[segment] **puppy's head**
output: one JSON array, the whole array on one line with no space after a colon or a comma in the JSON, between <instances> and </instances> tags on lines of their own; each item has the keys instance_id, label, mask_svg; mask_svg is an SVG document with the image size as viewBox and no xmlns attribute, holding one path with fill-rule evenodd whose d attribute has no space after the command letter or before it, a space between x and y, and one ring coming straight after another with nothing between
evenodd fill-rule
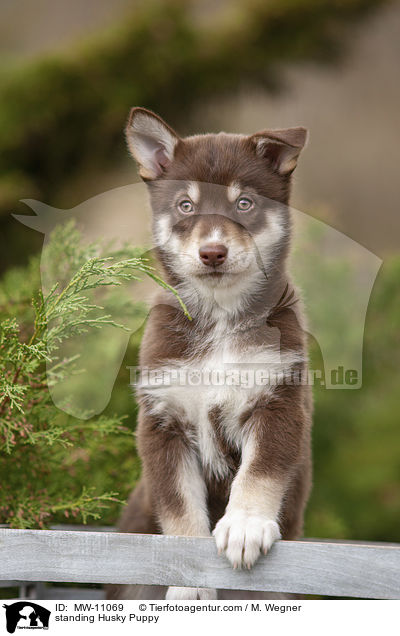
<instances>
[{"instance_id":1,"label":"puppy's head","mask_svg":"<svg viewBox=\"0 0 400 636\"><path fill-rule=\"evenodd\" d=\"M290 230L288 204L291 176L306 140L306 130L301 127L278 130L266 130L249 136L220 133L181 138L159 117L144 108L134 108L131 112L126 131L129 150L138 163L141 177L149 187L153 212L153 229L155 242L164 265L174 276L175 280L189 281L198 288L230 288L233 293L247 288L261 276L269 275L280 266L285 257Z\"/></svg>"}]
</instances>

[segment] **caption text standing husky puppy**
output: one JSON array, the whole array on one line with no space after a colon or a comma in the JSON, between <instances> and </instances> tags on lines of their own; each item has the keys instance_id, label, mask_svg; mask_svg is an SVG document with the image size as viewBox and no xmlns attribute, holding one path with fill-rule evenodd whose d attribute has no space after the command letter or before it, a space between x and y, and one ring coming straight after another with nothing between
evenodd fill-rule
<instances>
[{"instance_id":1,"label":"caption text standing husky puppy","mask_svg":"<svg viewBox=\"0 0 400 636\"><path fill-rule=\"evenodd\" d=\"M126 131L129 148L148 187L152 205L154 242L165 280L177 289L193 320L188 319L171 293L161 289L151 311L141 348L140 368L161 372L166 380L156 385L143 381L137 390L140 407L137 440L144 473L124 512L120 530L130 532L201 536L214 536L219 552L236 568L249 567L280 538L293 539L302 535L303 513L311 484L310 453L311 407L310 386L299 380L307 371L304 323L297 293L292 285L286 268L291 226L288 204L291 176L306 139L306 129L266 130L250 136L220 133L181 138L157 116L142 108L133 108ZM130 598L161 598L166 589L138 586L113 586L109 595ZM217 598L214 590L191 588L168 588L167 599Z\"/></svg>"}]
</instances>

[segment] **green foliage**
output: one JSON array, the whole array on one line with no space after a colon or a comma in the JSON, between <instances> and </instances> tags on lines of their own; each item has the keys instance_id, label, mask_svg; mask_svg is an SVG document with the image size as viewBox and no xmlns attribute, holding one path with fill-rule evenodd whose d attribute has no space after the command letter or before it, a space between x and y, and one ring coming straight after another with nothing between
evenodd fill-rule
<instances>
[{"instance_id":1,"label":"green foliage","mask_svg":"<svg viewBox=\"0 0 400 636\"><path fill-rule=\"evenodd\" d=\"M392 256L384 264L378 276L370 301L365 327L363 371L363 387L358 390L327 390L320 388L315 389L315 409L313 442L314 450L314 486L307 513L306 536L313 536L400 542L399 524L400 506L399 488L400 478L399 429L400 395L398 389L398 369L400 365L400 298L398 292L398 283L400 272L400 256Z\"/></svg>"},{"instance_id":2,"label":"green foliage","mask_svg":"<svg viewBox=\"0 0 400 636\"><path fill-rule=\"evenodd\" d=\"M126 247L112 251L109 245L105 257L98 244L83 245L78 231L72 222L55 229L43 259L54 264L55 271L63 282L54 284L46 295L38 290L37 260L24 270L9 272L0 288L1 313L4 317L0 324L0 477L2 485L0 500L0 520L16 527L42 526L60 517L79 516L85 523L88 518L98 519L108 503L118 503L114 490L100 491L89 477L92 465L100 460L112 438L117 450L131 432L124 422L125 414L102 415L84 422L74 419L55 407L49 389L53 384L63 382L76 371L78 353L69 357L61 356L61 345L77 337L108 326L126 328L104 312L102 305L92 303L88 293L116 289L124 283L138 279L137 274L144 274L176 293L159 278L151 265L134 249ZM31 309L28 300L36 288ZM129 452L133 454L133 443L129 440ZM127 293L121 288L119 300ZM132 477L138 472L131 466Z\"/></svg>"}]
</instances>

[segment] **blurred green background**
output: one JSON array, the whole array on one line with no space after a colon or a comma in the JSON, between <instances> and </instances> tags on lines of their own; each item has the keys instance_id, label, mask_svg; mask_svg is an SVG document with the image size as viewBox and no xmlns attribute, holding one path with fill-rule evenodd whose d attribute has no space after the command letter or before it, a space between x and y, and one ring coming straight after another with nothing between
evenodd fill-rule
<instances>
[{"instance_id":1,"label":"blurred green background","mask_svg":"<svg viewBox=\"0 0 400 636\"><path fill-rule=\"evenodd\" d=\"M15 222L10 212L27 213L20 199L35 198L60 208L69 208L94 195L137 180L134 167L127 155L122 131L130 106L139 105L154 109L182 134L223 130L248 134L262 128L303 124L310 129L310 143L296 171L292 205L331 224L384 259L371 298L365 326L363 387L356 391L315 389L314 462L314 487L307 513L306 536L391 541L400 541L399 365L400 299L398 288L400 273L400 218L397 201L399 152L400 87L398 83L400 4L375 0L246 0L234 2L177 2L119 0L115 2L14 2L2 0L0 4L0 218L1 318L14 314L28 339L32 315L13 300L23 286L25 298L39 288L39 257L43 236ZM106 437L84 436L72 450L57 450L52 478L56 484L67 474L77 489L86 484L99 492L116 492L123 501L140 473L132 436L113 434ZM140 332L132 336L105 414L129 415L124 425L134 431L136 411L129 390L127 365L135 364L140 337ZM111 502L96 523L114 524L121 504ZM2 456L0 470L4 484L7 472L21 470L10 456ZM149 235L146 215L136 220L139 245ZM29 474L31 497L43 485ZM48 522L66 520L62 513L53 515ZM312 348L311 354L316 361L319 352ZM9 521L5 513L0 522Z\"/></svg>"}]
</instances>

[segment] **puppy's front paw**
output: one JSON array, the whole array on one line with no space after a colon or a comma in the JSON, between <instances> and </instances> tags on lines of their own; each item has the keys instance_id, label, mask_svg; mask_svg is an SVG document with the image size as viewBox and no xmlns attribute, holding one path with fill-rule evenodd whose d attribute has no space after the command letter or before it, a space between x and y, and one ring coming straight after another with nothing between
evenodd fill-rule
<instances>
[{"instance_id":1,"label":"puppy's front paw","mask_svg":"<svg viewBox=\"0 0 400 636\"><path fill-rule=\"evenodd\" d=\"M213 600L217 599L217 593L215 589L209 588L176 587L169 587L166 594L166 600Z\"/></svg>"},{"instance_id":2,"label":"puppy's front paw","mask_svg":"<svg viewBox=\"0 0 400 636\"><path fill-rule=\"evenodd\" d=\"M257 515L250 515L244 511L229 511L223 516L217 524L213 532L216 542L217 548L219 553L225 552L227 557L235 569L243 566L249 568L255 563L261 551L266 554L274 542L281 538L278 524L276 522Z\"/></svg>"}]
</instances>

